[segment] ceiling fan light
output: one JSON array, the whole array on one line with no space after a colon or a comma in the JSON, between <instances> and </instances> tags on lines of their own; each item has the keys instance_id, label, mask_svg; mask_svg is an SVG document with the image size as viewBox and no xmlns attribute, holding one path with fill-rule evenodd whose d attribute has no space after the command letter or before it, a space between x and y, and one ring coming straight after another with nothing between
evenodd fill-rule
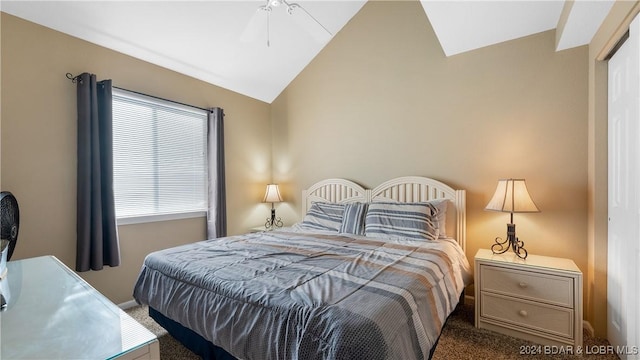
<instances>
[{"instance_id":1,"label":"ceiling fan light","mask_svg":"<svg viewBox=\"0 0 640 360\"><path fill-rule=\"evenodd\" d=\"M282 3L281 0L270 0L269 3L271 6L276 7L277 7Z\"/></svg>"}]
</instances>

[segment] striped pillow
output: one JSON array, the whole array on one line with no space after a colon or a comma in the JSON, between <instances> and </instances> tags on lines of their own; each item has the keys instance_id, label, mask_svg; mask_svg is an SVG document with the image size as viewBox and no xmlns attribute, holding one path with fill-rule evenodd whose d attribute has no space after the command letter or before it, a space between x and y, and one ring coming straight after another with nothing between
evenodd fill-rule
<instances>
[{"instance_id":1,"label":"striped pillow","mask_svg":"<svg viewBox=\"0 0 640 360\"><path fill-rule=\"evenodd\" d=\"M365 217L367 212L368 204L366 203L349 203L345 205L343 218L341 226L339 232L344 233L360 235L364 235L365 231Z\"/></svg>"},{"instance_id":2,"label":"striped pillow","mask_svg":"<svg viewBox=\"0 0 640 360\"><path fill-rule=\"evenodd\" d=\"M439 237L436 219L437 209L432 203L394 203L374 202L369 205L366 217L365 228L365 235L371 237L382 239L397 238L408 238L422 240L435 240Z\"/></svg>"},{"instance_id":3,"label":"striped pillow","mask_svg":"<svg viewBox=\"0 0 640 360\"><path fill-rule=\"evenodd\" d=\"M304 218L301 224L301 228L309 230L339 231L342 224L342 222L345 205L341 204L318 202L313 202L310 208Z\"/></svg>"}]
</instances>

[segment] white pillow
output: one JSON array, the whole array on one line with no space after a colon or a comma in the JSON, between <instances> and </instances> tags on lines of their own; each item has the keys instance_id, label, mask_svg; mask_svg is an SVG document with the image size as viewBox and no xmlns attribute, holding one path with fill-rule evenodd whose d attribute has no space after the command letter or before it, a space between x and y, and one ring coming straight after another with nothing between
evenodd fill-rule
<instances>
[{"instance_id":1,"label":"white pillow","mask_svg":"<svg viewBox=\"0 0 640 360\"><path fill-rule=\"evenodd\" d=\"M446 229L446 212L448 207L449 199L440 199L428 201L428 203L433 204L437 210L435 218L437 229L438 227L439 238L447 238Z\"/></svg>"}]
</instances>

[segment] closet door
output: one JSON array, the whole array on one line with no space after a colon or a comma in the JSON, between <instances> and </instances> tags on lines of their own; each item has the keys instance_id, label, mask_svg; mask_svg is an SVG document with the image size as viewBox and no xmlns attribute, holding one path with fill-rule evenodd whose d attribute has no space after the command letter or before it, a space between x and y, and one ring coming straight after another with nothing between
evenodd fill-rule
<instances>
[{"instance_id":1,"label":"closet door","mask_svg":"<svg viewBox=\"0 0 640 360\"><path fill-rule=\"evenodd\" d=\"M629 32L629 38L609 61L609 112L608 116L609 178L608 209L609 213L608 242L608 339L617 350L622 359L639 359L638 355L632 352L640 346L638 299L640 299L639 272L640 266L640 18L636 18L632 23Z\"/></svg>"}]
</instances>

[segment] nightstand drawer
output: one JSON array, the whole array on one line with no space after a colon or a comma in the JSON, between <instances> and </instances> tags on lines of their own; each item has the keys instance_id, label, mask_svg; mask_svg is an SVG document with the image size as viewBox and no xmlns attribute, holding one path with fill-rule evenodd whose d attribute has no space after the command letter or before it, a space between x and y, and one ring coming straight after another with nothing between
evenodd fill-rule
<instances>
[{"instance_id":1,"label":"nightstand drawer","mask_svg":"<svg viewBox=\"0 0 640 360\"><path fill-rule=\"evenodd\" d=\"M481 295L481 317L487 319L493 319L501 322L506 323L568 338L573 338L574 334L574 311L570 309L537 303L483 292Z\"/></svg>"},{"instance_id":2,"label":"nightstand drawer","mask_svg":"<svg viewBox=\"0 0 640 360\"><path fill-rule=\"evenodd\" d=\"M481 276L481 287L483 291L489 291L505 295L510 295L536 301L540 301L561 306L573 307L574 301L573 297L574 291L572 278L554 275L522 271L500 267L485 265L480 266Z\"/></svg>"}]
</instances>

